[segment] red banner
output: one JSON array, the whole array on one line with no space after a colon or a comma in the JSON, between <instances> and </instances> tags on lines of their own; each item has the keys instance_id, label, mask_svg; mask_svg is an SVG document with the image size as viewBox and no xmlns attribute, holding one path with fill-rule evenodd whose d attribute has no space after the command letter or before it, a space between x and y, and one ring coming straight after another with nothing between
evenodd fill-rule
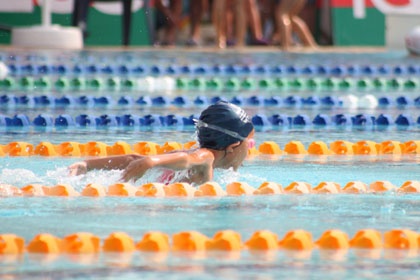
<instances>
[{"instance_id":1,"label":"red banner","mask_svg":"<svg viewBox=\"0 0 420 280\"><path fill-rule=\"evenodd\" d=\"M340 8L349 8L353 7L353 2L356 0L331 0L331 7ZM398 7L403 6L409 5L413 0L382 0L385 2L390 5ZM371 0L365 0L365 3L366 7L374 7L374 6Z\"/></svg>"}]
</instances>

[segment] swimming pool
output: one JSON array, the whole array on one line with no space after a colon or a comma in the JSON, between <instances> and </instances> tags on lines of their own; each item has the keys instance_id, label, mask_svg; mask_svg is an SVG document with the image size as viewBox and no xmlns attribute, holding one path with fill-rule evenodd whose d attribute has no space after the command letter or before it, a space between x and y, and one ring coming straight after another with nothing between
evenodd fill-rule
<instances>
[{"instance_id":1,"label":"swimming pool","mask_svg":"<svg viewBox=\"0 0 420 280\"><path fill-rule=\"evenodd\" d=\"M140 141L151 141L163 145L167 140L184 143L194 140L193 129L187 119L192 115L197 115L212 97L233 100L244 107L258 124L256 136L257 145L269 141L277 142L283 151L290 141L300 141L306 149L316 140L329 144L340 139L355 143L364 139L380 143L391 139L400 143L419 139L417 98L419 93L418 79L420 71L419 60L402 52L366 53L286 54L274 52L253 52L239 53L139 51L87 51L78 53L35 52L31 53L3 51L0 58L9 65L12 73L6 82L2 82L2 116L0 143L4 145L17 141L31 143L34 147L44 140L56 145L68 141L81 142L100 141L112 146L116 141L124 141L132 145ZM244 243L258 230L269 230L282 238L290 230L303 229L312 234L314 241L329 229L339 229L352 238L360 229L371 228L384 233L394 229L409 229L418 233L420 223L418 194L393 191L378 193L285 194L266 196L251 195L210 197L71 197L38 196L26 197L3 194L0 213L1 233L13 233L24 238L27 243L38 233L49 233L61 238L76 232L90 232L104 240L113 232L125 232L138 242L147 231L160 231L171 236L179 232L195 230L211 238L218 231L230 229L240 234ZM298 278L356 279L377 277L418 279L419 250L335 250L314 249L306 252L282 250L255 251L243 249L232 253L203 251L191 252L178 251L156 254L137 251L122 254L108 253L75 255L67 254L24 254L20 256L0 255L1 276L43 278L181 278ZM250 157L238 173L230 171L217 171L215 180L224 188L233 181L244 182L255 188L265 181L277 182L285 188L294 182L307 182L314 188L322 182L337 182L342 189L348 182L359 181L369 184L378 181L389 181L398 188L407 181L420 181L418 154L326 155L283 155L260 155ZM84 176L68 177L66 167L77 159L73 157L45 156L6 156L0 157L0 182L21 188L29 184L47 185L68 184L80 193L89 182L107 186L118 182L120 171L96 171ZM138 186L156 178L157 174L152 172L134 184ZM76 118L84 114L91 118L92 124L82 125ZM67 125L57 124L56 118L68 115ZM121 123L123 115L130 115L131 122ZM175 97L182 97L185 102L174 102ZM274 116L285 121L273 123Z\"/></svg>"}]
</instances>

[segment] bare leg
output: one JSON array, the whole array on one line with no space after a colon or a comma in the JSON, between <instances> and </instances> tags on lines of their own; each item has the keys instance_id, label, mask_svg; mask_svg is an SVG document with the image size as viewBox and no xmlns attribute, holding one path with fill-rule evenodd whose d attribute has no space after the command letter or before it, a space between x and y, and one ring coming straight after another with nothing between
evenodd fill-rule
<instances>
[{"instance_id":1,"label":"bare leg","mask_svg":"<svg viewBox=\"0 0 420 280\"><path fill-rule=\"evenodd\" d=\"M260 13L258 9L258 4L257 6L256 0L247 0L245 1L245 5L247 16L249 22L252 38L255 42L263 42L263 38L262 25Z\"/></svg>"},{"instance_id":2,"label":"bare leg","mask_svg":"<svg viewBox=\"0 0 420 280\"><path fill-rule=\"evenodd\" d=\"M294 5L295 6L291 7L290 13L290 17L292 22L292 26L293 32L294 30L299 37L299 38L305 46L314 47L318 46L317 45L307 25L298 15L302 10L307 2L304 0L296 0L294 1Z\"/></svg>"},{"instance_id":3,"label":"bare leg","mask_svg":"<svg viewBox=\"0 0 420 280\"><path fill-rule=\"evenodd\" d=\"M235 32L236 42L238 46L243 46L245 45L246 25L245 5L243 0L235 0L234 3L234 12Z\"/></svg>"},{"instance_id":4,"label":"bare leg","mask_svg":"<svg viewBox=\"0 0 420 280\"><path fill-rule=\"evenodd\" d=\"M176 37L178 29L178 26L182 11L182 0L171 0L169 8L172 16L172 23L167 27L166 32L166 39L168 44L171 45L175 44Z\"/></svg>"},{"instance_id":5,"label":"bare leg","mask_svg":"<svg viewBox=\"0 0 420 280\"><path fill-rule=\"evenodd\" d=\"M213 17L213 23L215 27L216 33L216 38L217 46L220 48L226 48L226 27L227 29L226 23L227 19L226 18L227 13L226 12L226 7L228 6L225 0L214 0L213 3L213 9L212 13Z\"/></svg>"},{"instance_id":6,"label":"bare leg","mask_svg":"<svg viewBox=\"0 0 420 280\"><path fill-rule=\"evenodd\" d=\"M293 2L296 0L282 0L281 4L276 6L276 22L277 28L280 34L281 41L281 45L284 50L286 50L291 47L292 43L292 22L289 13L290 11L293 7Z\"/></svg>"},{"instance_id":7,"label":"bare leg","mask_svg":"<svg viewBox=\"0 0 420 280\"><path fill-rule=\"evenodd\" d=\"M201 30L201 22L203 14L204 8L206 5L206 0L191 0L190 3L190 41L186 44L195 45L199 42L200 38Z\"/></svg>"}]
</instances>

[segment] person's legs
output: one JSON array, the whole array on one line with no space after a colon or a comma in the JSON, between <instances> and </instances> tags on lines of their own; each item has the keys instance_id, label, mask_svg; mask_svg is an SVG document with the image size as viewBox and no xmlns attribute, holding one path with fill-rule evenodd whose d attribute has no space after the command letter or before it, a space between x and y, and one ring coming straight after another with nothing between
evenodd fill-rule
<instances>
[{"instance_id":1,"label":"person's legs","mask_svg":"<svg viewBox=\"0 0 420 280\"><path fill-rule=\"evenodd\" d=\"M186 45L196 46L200 40L201 32L201 22L204 10L204 8L206 5L206 0L190 0L190 36L189 40Z\"/></svg>"},{"instance_id":2,"label":"person's legs","mask_svg":"<svg viewBox=\"0 0 420 280\"><path fill-rule=\"evenodd\" d=\"M297 34L302 43L306 46L313 47L317 46L317 45L313 37L311 32L308 27L306 23L298 16L304 7L306 3L306 0L295 0L294 2L295 4L290 11L290 16L292 23L292 27L293 31Z\"/></svg>"},{"instance_id":3,"label":"person's legs","mask_svg":"<svg viewBox=\"0 0 420 280\"><path fill-rule=\"evenodd\" d=\"M228 5L225 0L214 0L213 2L212 13L212 20L215 27L216 33L216 43L219 48L225 48L226 46L227 34L227 15L226 8Z\"/></svg>"},{"instance_id":4,"label":"person's legs","mask_svg":"<svg viewBox=\"0 0 420 280\"><path fill-rule=\"evenodd\" d=\"M276 22L277 28L280 34L282 48L286 50L291 47L293 41L292 38L292 21L290 17L290 11L293 9L295 1L301 1L299 0L281 0L279 4L276 5Z\"/></svg>"},{"instance_id":5,"label":"person's legs","mask_svg":"<svg viewBox=\"0 0 420 280\"><path fill-rule=\"evenodd\" d=\"M231 26L234 28L233 29L230 33L228 28L228 37L229 39L229 34L235 34L231 37L234 37L235 45L239 46L243 46L245 45L245 41L247 26L247 18L245 9L246 3L246 1L240 0L231 0L232 4L231 9L228 10L231 11L232 15L232 19L231 20L232 24L229 24L229 20L227 27Z\"/></svg>"},{"instance_id":6,"label":"person's legs","mask_svg":"<svg viewBox=\"0 0 420 280\"><path fill-rule=\"evenodd\" d=\"M182 0L170 0L169 9L170 10L172 19L171 18L171 23L167 26L166 31L166 42L164 42L168 45L174 45L175 43L177 33L179 26L178 27L182 12Z\"/></svg>"},{"instance_id":7,"label":"person's legs","mask_svg":"<svg viewBox=\"0 0 420 280\"><path fill-rule=\"evenodd\" d=\"M263 38L262 25L260 13L256 0L246 0L245 3L245 7L252 38L251 44L258 45L267 45L267 41L266 43Z\"/></svg>"}]
</instances>

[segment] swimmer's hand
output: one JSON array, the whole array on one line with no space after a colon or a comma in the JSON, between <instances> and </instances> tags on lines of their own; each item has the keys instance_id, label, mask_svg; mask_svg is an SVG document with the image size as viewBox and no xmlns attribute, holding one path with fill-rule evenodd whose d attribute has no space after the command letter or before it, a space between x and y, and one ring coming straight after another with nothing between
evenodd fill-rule
<instances>
[{"instance_id":1,"label":"swimmer's hand","mask_svg":"<svg viewBox=\"0 0 420 280\"><path fill-rule=\"evenodd\" d=\"M148 157L146 157L130 162L123 172L121 178L122 181L128 181L132 179L136 180L140 178L152 167L151 162Z\"/></svg>"},{"instance_id":2,"label":"swimmer's hand","mask_svg":"<svg viewBox=\"0 0 420 280\"><path fill-rule=\"evenodd\" d=\"M71 176L75 176L88 173L87 172L87 163L84 161L80 161L82 162L77 162L69 166L69 172Z\"/></svg>"}]
</instances>

